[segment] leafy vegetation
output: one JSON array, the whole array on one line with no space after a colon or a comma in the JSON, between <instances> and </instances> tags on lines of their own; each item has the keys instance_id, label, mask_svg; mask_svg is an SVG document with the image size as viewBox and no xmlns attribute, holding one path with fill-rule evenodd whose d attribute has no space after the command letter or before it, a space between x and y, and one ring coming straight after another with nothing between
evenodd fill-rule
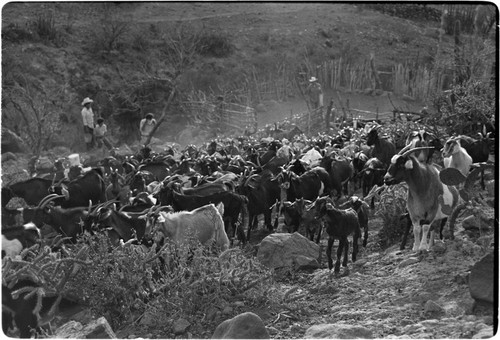
<instances>
[{"instance_id":1,"label":"leafy vegetation","mask_svg":"<svg viewBox=\"0 0 500 340\"><path fill-rule=\"evenodd\" d=\"M380 195L379 203L376 207L375 216L380 217L384 223L378 234L379 239L379 243L382 248L386 248L400 241L402 235L404 231L404 224L403 226L400 216L406 212L407 192L407 187L405 183L392 186L388 186Z\"/></svg>"}]
</instances>

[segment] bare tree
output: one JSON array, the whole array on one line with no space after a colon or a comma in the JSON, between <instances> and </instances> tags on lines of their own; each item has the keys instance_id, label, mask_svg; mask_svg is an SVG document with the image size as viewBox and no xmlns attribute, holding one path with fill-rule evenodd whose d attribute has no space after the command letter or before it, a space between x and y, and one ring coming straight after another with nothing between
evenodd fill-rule
<instances>
[{"instance_id":1,"label":"bare tree","mask_svg":"<svg viewBox=\"0 0 500 340\"><path fill-rule=\"evenodd\" d=\"M60 116L63 113L62 108L57 105L55 100L63 96L62 89L42 87L31 81L25 81L23 86L15 80L11 85L4 89L4 104L3 123L21 136L27 143L33 152L38 154L41 150L46 149L56 134L60 132L61 128Z\"/></svg>"}]
</instances>

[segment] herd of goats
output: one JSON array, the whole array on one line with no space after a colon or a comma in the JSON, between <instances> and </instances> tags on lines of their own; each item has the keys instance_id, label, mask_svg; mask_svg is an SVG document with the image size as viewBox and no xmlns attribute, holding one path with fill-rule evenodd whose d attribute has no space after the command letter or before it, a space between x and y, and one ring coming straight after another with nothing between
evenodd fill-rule
<instances>
[{"instance_id":1,"label":"herd of goats","mask_svg":"<svg viewBox=\"0 0 500 340\"><path fill-rule=\"evenodd\" d=\"M433 222L446 219L459 200L457 188L443 184L438 175L442 168L454 167L466 176L474 163L487 161L494 143L491 135L474 138L467 136L454 136L442 142L437 138L423 130L411 132L405 139L405 146L398 151L390 136L384 136L380 125L374 123L358 129L344 128L332 137L326 134L310 139L294 130L258 139L251 136L212 141L200 147L190 145L182 150L170 147L157 154L145 145L137 154L125 155L115 153L93 164L76 165L67 169L63 159L56 160L50 172L2 187L2 256L14 257L41 238L41 226L48 225L72 243L83 233L106 233L113 245L128 243L147 244L169 239L177 243L185 242L193 234L202 244L224 251L237 239L242 245L251 240L251 231L257 228L260 214L264 216L264 226L271 232L278 229L278 216L283 216L284 230L290 232L303 231L308 238L319 242L323 229L328 235L327 257L329 269L339 272L342 253L344 267L348 260L348 236L352 237L352 261L356 260L359 239L363 233L363 246L367 245L369 208L374 205L369 194L374 186L381 187L406 182L408 189L407 207L408 229L413 226L414 240L413 251L428 250L434 240ZM22 336L29 336L29 328L37 325L22 315L26 302L8 297L9 306L3 304L4 330L15 321ZM23 198L28 207L13 209L7 206L13 197ZM335 265L331 255L334 239L339 240ZM363 199L351 195L360 189ZM2 285L3 296L10 288ZM244 222L248 221L245 234Z\"/></svg>"}]
</instances>

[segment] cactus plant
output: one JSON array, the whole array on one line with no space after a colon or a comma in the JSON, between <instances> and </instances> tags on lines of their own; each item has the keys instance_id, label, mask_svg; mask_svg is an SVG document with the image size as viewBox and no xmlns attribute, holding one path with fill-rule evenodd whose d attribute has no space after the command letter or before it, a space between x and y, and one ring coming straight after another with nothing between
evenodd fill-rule
<instances>
[{"instance_id":1,"label":"cactus plant","mask_svg":"<svg viewBox=\"0 0 500 340\"><path fill-rule=\"evenodd\" d=\"M459 170L452 168L443 169L439 175L440 179L444 184L454 186L460 185L464 183L462 188L460 188L459 192L463 202L457 205L450 215L449 222L450 229L452 240L453 238L453 233L456 219L461 211L465 209L474 210L479 205L486 205L480 194L472 191L473 186L481 172L489 169L494 171L495 165L490 163L486 163L477 163L473 164L473 169L466 178Z\"/></svg>"}]
</instances>

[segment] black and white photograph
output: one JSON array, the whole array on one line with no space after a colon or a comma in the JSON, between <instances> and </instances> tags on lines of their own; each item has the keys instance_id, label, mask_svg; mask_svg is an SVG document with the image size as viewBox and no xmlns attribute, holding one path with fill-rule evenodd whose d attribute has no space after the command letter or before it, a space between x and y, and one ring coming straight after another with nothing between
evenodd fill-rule
<instances>
[{"instance_id":1,"label":"black and white photograph","mask_svg":"<svg viewBox=\"0 0 500 340\"><path fill-rule=\"evenodd\" d=\"M1 131L2 331L5 338L108 339L487 339L497 336L499 272L498 144L499 10L495 2L409 1L100 1L14 1L1 4Z\"/></svg>"}]
</instances>

